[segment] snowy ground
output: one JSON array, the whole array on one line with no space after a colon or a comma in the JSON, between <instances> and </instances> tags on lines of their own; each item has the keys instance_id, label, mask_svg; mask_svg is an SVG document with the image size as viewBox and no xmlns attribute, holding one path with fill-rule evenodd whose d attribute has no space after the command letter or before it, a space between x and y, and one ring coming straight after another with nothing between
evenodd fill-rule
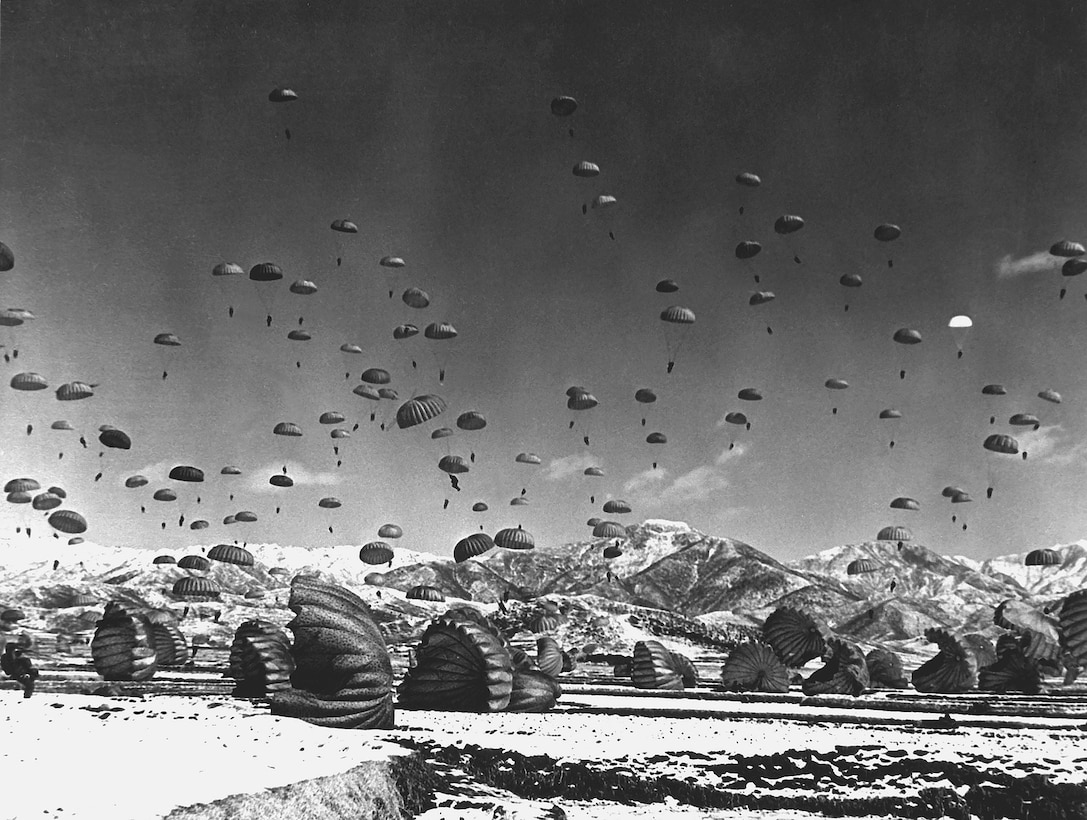
<instances>
[{"instance_id":1,"label":"snowy ground","mask_svg":"<svg viewBox=\"0 0 1087 820\"><path fill-rule=\"evenodd\" d=\"M825 707L782 701L747 703L686 696L648 697L643 693L590 693L575 685L563 695L558 709L544 714L476 714L398 711L394 732L326 731L300 721L272 717L260 703L209 696L199 698L156 696L113 698L40 692L27 701L11 688L0 692L0 708L6 741L0 753L0 769L8 783L53 783L58 787L9 790L0 810L2 818L100 818L144 820L167 815L174 808L346 772L362 763L405 753L403 742L422 744L434 755L478 747L552 758L555 765L575 763L596 771L613 771L637 779L664 777L734 793L776 795L786 800L805 795L856 797L907 796L938 786L966 791L955 773L969 770L973 782L996 782L1006 775L1045 774L1055 782L1083 782L1087 777L1087 749L1082 717L1028 717L1012 727L1006 719L959 715L960 725L940 729L933 713ZM805 818L804 811L712 810L676 802L625 805L620 800L528 799L461 774L439 789L438 806L422 815L428 820L490 818L497 814L520 819L555 817L553 806L558 804L569 820L668 818ZM457 764L444 767L456 776Z\"/></svg>"}]
</instances>

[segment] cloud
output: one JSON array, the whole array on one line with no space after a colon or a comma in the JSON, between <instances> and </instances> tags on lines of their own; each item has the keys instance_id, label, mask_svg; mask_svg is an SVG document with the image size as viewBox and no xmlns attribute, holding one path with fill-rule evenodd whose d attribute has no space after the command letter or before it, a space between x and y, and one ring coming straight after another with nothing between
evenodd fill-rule
<instances>
[{"instance_id":1,"label":"cloud","mask_svg":"<svg viewBox=\"0 0 1087 820\"><path fill-rule=\"evenodd\" d=\"M1087 441L1074 441L1060 424L1055 424L1018 434L1014 437L1019 443L1021 451L1026 451L1031 461L1063 466L1087 460Z\"/></svg>"},{"instance_id":2,"label":"cloud","mask_svg":"<svg viewBox=\"0 0 1087 820\"><path fill-rule=\"evenodd\" d=\"M723 466L743 456L747 451L748 445L742 442L736 442L729 448L725 448L718 456L715 461L715 465L719 466Z\"/></svg>"},{"instance_id":3,"label":"cloud","mask_svg":"<svg viewBox=\"0 0 1087 820\"><path fill-rule=\"evenodd\" d=\"M340 484L342 480L340 475L330 472L310 472L304 467L293 464L288 464L289 474L295 486L334 486ZM248 472L246 486L250 492L259 493L266 493L277 492L281 489L269 484L268 477L282 472L282 464L268 464Z\"/></svg>"},{"instance_id":4,"label":"cloud","mask_svg":"<svg viewBox=\"0 0 1087 820\"><path fill-rule=\"evenodd\" d=\"M1011 255L1006 255L996 263L996 276L1001 279L1015 278L1020 276L1054 271L1060 268L1064 260L1050 254L1046 249L1015 260Z\"/></svg>"},{"instance_id":5,"label":"cloud","mask_svg":"<svg viewBox=\"0 0 1087 820\"><path fill-rule=\"evenodd\" d=\"M664 482L668 476L668 472L662 468L653 468L637 474L624 483L622 492L626 495L634 495L653 486L658 486Z\"/></svg>"},{"instance_id":6,"label":"cloud","mask_svg":"<svg viewBox=\"0 0 1087 820\"><path fill-rule=\"evenodd\" d=\"M672 503L702 500L727 488L728 484L727 477L714 466L704 465L695 468L684 474L677 477L665 488L659 494L659 500L663 503Z\"/></svg>"},{"instance_id":7,"label":"cloud","mask_svg":"<svg viewBox=\"0 0 1087 820\"><path fill-rule=\"evenodd\" d=\"M601 466L599 461L589 454L576 454L552 460L545 469L545 479L549 481L555 481L567 478L573 475L583 473L584 469L591 466Z\"/></svg>"}]
</instances>

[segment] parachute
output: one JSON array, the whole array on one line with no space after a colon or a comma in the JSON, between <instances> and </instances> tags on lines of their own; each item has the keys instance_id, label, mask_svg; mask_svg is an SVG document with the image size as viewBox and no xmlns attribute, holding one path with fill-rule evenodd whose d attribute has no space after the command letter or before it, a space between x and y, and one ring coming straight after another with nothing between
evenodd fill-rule
<instances>
[{"instance_id":1,"label":"parachute","mask_svg":"<svg viewBox=\"0 0 1087 820\"><path fill-rule=\"evenodd\" d=\"M810 660L821 656L826 650L826 642L821 628L807 612L789 607L779 607L765 621L762 630L765 639L785 665L791 667L798 667Z\"/></svg>"},{"instance_id":2,"label":"parachute","mask_svg":"<svg viewBox=\"0 0 1087 820\"><path fill-rule=\"evenodd\" d=\"M1041 391L1037 394L1039 398L1051 403L1060 404L1062 400L1061 394L1051 389L1046 389Z\"/></svg>"},{"instance_id":3,"label":"parachute","mask_svg":"<svg viewBox=\"0 0 1087 820\"><path fill-rule=\"evenodd\" d=\"M153 500L164 502L172 502L177 500L177 494L173 491L163 487L162 489L156 490L153 495Z\"/></svg>"},{"instance_id":4,"label":"parachute","mask_svg":"<svg viewBox=\"0 0 1087 820\"><path fill-rule=\"evenodd\" d=\"M337 498L333 497L325 497L319 500L318 505L319 507L327 509L335 509L342 506L342 502Z\"/></svg>"},{"instance_id":5,"label":"parachute","mask_svg":"<svg viewBox=\"0 0 1087 820\"><path fill-rule=\"evenodd\" d=\"M921 334L916 330L908 328L899 328L893 335L893 341L899 344L911 346L922 343ZM900 379L904 379L906 372L904 368L899 371Z\"/></svg>"},{"instance_id":6,"label":"parachute","mask_svg":"<svg viewBox=\"0 0 1087 820\"><path fill-rule=\"evenodd\" d=\"M229 262L220 262L212 270L212 274L219 287L220 294L225 298L226 294L224 285L225 277L239 276L244 274L243 268L235 263ZM228 316L232 318L234 314L234 305L228 304Z\"/></svg>"},{"instance_id":7,"label":"parachute","mask_svg":"<svg viewBox=\"0 0 1087 820\"><path fill-rule=\"evenodd\" d=\"M787 669L768 644L746 640L732 650L722 667L721 674L724 689L731 691L746 691L776 693L787 693L789 689L789 677Z\"/></svg>"},{"instance_id":8,"label":"parachute","mask_svg":"<svg viewBox=\"0 0 1087 820\"><path fill-rule=\"evenodd\" d=\"M458 541L454 548L453 554L455 562L460 563L489 551L495 546L495 541L489 536L484 533L475 533Z\"/></svg>"},{"instance_id":9,"label":"parachute","mask_svg":"<svg viewBox=\"0 0 1087 820\"><path fill-rule=\"evenodd\" d=\"M391 661L382 635L363 600L344 588L301 575L292 579L289 606L296 615L286 626L295 634L291 652L296 666L290 680L293 687L272 694L272 713L300 718L316 725L333 728L365 728L392 729L394 724L393 677Z\"/></svg>"},{"instance_id":10,"label":"parachute","mask_svg":"<svg viewBox=\"0 0 1087 820\"><path fill-rule=\"evenodd\" d=\"M876 540L883 541L899 541L899 542L912 540L912 533L905 527L893 525L882 528L877 534Z\"/></svg>"},{"instance_id":11,"label":"parachute","mask_svg":"<svg viewBox=\"0 0 1087 820\"><path fill-rule=\"evenodd\" d=\"M178 667L183 665L188 659L188 645L185 637L174 621L172 613L153 611L147 616L150 623L151 643L155 651L157 666L161 668Z\"/></svg>"},{"instance_id":12,"label":"parachute","mask_svg":"<svg viewBox=\"0 0 1087 820\"><path fill-rule=\"evenodd\" d=\"M613 499L605 502L602 509L606 514L626 514L632 511L631 505L623 500Z\"/></svg>"},{"instance_id":13,"label":"parachute","mask_svg":"<svg viewBox=\"0 0 1087 820\"><path fill-rule=\"evenodd\" d=\"M106 605L102 619L98 621L94 637L91 642L91 654L95 669L105 680L140 681L150 679L157 669L157 656L151 631L151 624L143 614L129 612L120 602L112 601Z\"/></svg>"},{"instance_id":14,"label":"parachute","mask_svg":"<svg viewBox=\"0 0 1087 820\"><path fill-rule=\"evenodd\" d=\"M402 537L403 531L401 527L392 523L385 523L378 530L378 537L396 539Z\"/></svg>"},{"instance_id":15,"label":"parachute","mask_svg":"<svg viewBox=\"0 0 1087 820\"><path fill-rule=\"evenodd\" d=\"M430 305L430 297L426 292L414 287L405 290L402 295L402 301L410 307L417 309L424 309Z\"/></svg>"},{"instance_id":16,"label":"parachute","mask_svg":"<svg viewBox=\"0 0 1087 820\"><path fill-rule=\"evenodd\" d=\"M667 372L671 373L674 367L676 357L682 344L686 337L687 329L696 322L695 313L688 308L677 306L670 306L661 312L660 319L664 324L664 331L666 346L668 354L668 363Z\"/></svg>"},{"instance_id":17,"label":"parachute","mask_svg":"<svg viewBox=\"0 0 1087 820\"><path fill-rule=\"evenodd\" d=\"M227 675L238 682L233 693L234 697L267 697L276 692L290 688L290 676L295 667L287 635L276 624L260 619L254 619L243 622L237 629L230 649Z\"/></svg>"},{"instance_id":18,"label":"parachute","mask_svg":"<svg viewBox=\"0 0 1087 820\"><path fill-rule=\"evenodd\" d=\"M605 520L600 522L593 527L593 538L603 538L607 539L614 538L627 538L627 531L625 526L618 522Z\"/></svg>"},{"instance_id":19,"label":"parachute","mask_svg":"<svg viewBox=\"0 0 1087 820\"><path fill-rule=\"evenodd\" d=\"M68 535L81 534L87 530L87 522L85 518L75 511L61 509L51 514L48 520L49 524L55 529Z\"/></svg>"},{"instance_id":20,"label":"parachute","mask_svg":"<svg viewBox=\"0 0 1087 820\"><path fill-rule=\"evenodd\" d=\"M416 654L418 664L409 670L399 688L399 704L405 708L433 709L447 711L492 712L503 711L509 706L513 690L513 671L510 653L500 638L486 627L472 620L440 618L431 623L424 634Z\"/></svg>"},{"instance_id":21,"label":"parachute","mask_svg":"<svg viewBox=\"0 0 1087 820\"><path fill-rule=\"evenodd\" d=\"M9 384L12 389L23 391L35 391L47 389L48 385L47 381L39 374L32 372L19 373L12 377Z\"/></svg>"},{"instance_id":22,"label":"parachute","mask_svg":"<svg viewBox=\"0 0 1087 820\"><path fill-rule=\"evenodd\" d=\"M235 545L219 544L210 549L207 554L208 558L215 561L241 566L254 566L254 556L246 549Z\"/></svg>"},{"instance_id":23,"label":"parachute","mask_svg":"<svg viewBox=\"0 0 1087 820\"><path fill-rule=\"evenodd\" d=\"M539 465L543 463L540 457L534 453L522 452L515 457L515 462L531 465Z\"/></svg>"},{"instance_id":24,"label":"parachute","mask_svg":"<svg viewBox=\"0 0 1087 820\"><path fill-rule=\"evenodd\" d=\"M904 674L901 660L894 652L877 647L871 650L865 657L865 661L871 686L902 689L907 688L908 682Z\"/></svg>"},{"instance_id":25,"label":"parachute","mask_svg":"<svg viewBox=\"0 0 1087 820\"><path fill-rule=\"evenodd\" d=\"M519 527L515 528L505 528L497 532L494 537L494 544L502 548L512 550L527 550L535 548L535 541L533 536L527 531Z\"/></svg>"},{"instance_id":26,"label":"parachute","mask_svg":"<svg viewBox=\"0 0 1087 820\"><path fill-rule=\"evenodd\" d=\"M738 397L740 400L751 401L761 401L763 397L762 393L758 390L754 388L743 388L738 393Z\"/></svg>"},{"instance_id":27,"label":"parachute","mask_svg":"<svg viewBox=\"0 0 1087 820\"><path fill-rule=\"evenodd\" d=\"M678 283L670 279L665 279L658 282L655 287L656 292L661 293L674 293L679 291L679 287Z\"/></svg>"},{"instance_id":28,"label":"parachute","mask_svg":"<svg viewBox=\"0 0 1087 820\"><path fill-rule=\"evenodd\" d=\"M202 600L217 599L220 594L220 589L214 581L208 578L189 576L178 579L173 585L172 594L176 597L186 599Z\"/></svg>"},{"instance_id":29,"label":"parachute","mask_svg":"<svg viewBox=\"0 0 1087 820\"><path fill-rule=\"evenodd\" d=\"M973 324L972 320L969 316L963 315L955 315L949 321L948 326L953 336L957 350L957 357L961 359L963 355L963 347L966 336Z\"/></svg>"},{"instance_id":30,"label":"parachute","mask_svg":"<svg viewBox=\"0 0 1087 820\"><path fill-rule=\"evenodd\" d=\"M204 481L204 475L203 471L195 467L183 465L173 467L169 474L169 479L185 482L191 482L195 483Z\"/></svg>"},{"instance_id":31,"label":"parachute","mask_svg":"<svg viewBox=\"0 0 1087 820\"><path fill-rule=\"evenodd\" d=\"M849 288L860 288L863 283L862 277L858 274L852 273L848 273L842 275L839 279L839 284L844 287ZM848 312L850 306L848 301L844 303L844 311Z\"/></svg>"},{"instance_id":32,"label":"parachute","mask_svg":"<svg viewBox=\"0 0 1087 820\"><path fill-rule=\"evenodd\" d=\"M15 264L14 255L10 247L0 241L0 272L7 272L13 269Z\"/></svg>"},{"instance_id":33,"label":"parachute","mask_svg":"<svg viewBox=\"0 0 1087 820\"><path fill-rule=\"evenodd\" d=\"M94 393L93 391L94 385L87 384L82 382L75 381L62 385L56 389L55 394L57 399L61 401L71 401L80 400L93 397Z\"/></svg>"},{"instance_id":34,"label":"parachute","mask_svg":"<svg viewBox=\"0 0 1087 820\"><path fill-rule=\"evenodd\" d=\"M463 430L470 431L482 430L486 425L486 420L482 414L476 411L467 411L459 416L456 421L457 427Z\"/></svg>"},{"instance_id":35,"label":"parachute","mask_svg":"<svg viewBox=\"0 0 1087 820\"><path fill-rule=\"evenodd\" d=\"M1050 254L1057 257L1072 258L1082 256L1087 252L1083 244L1067 240L1062 240L1052 245L1050 249Z\"/></svg>"},{"instance_id":36,"label":"parachute","mask_svg":"<svg viewBox=\"0 0 1087 820\"><path fill-rule=\"evenodd\" d=\"M572 172L575 177L584 178L592 178L600 175L600 167L595 163L587 161L580 161L573 166Z\"/></svg>"},{"instance_id":37,"label":"parachute","mask_svg":"<svg viewBox=\"0 0 1087 820\"><path fill-rule=\"evenodd\" d=\"M974 654L957 639L945 630L930 628L924 632L926 640L939 646L939 653L913 672L912 681L914 688L923 692L953 693L969 691L977 687L977 662Z\"/></svg>"},{"instance_id":38,"label":"parachute","mask_svg":"<svg viewBox=\"0 0 1087 820\"><path fill-rule=\"evenodd\" d=\"M366 543L360 550L359 557L362 562L374 566L392 562L394 555L394 551L390 545L381 541Z\"/></svg>"},{"instance_id":39,"label":"parachute","mask_svg":"<svg viewBox=\"0 0 1087 820\"><path fill-rule=\"evenodd\" d=\"M1055 549L1047 548L1031 550L1027 555L1024 562L1026 566L1058 566L1062 563L1060 554Z\"/></svg>"},{"instance_id":40,"label":"parachute","mask_svg":"<svg viewBox=\"0 0 1087 820\"><path fill-rule=\"evenodd\" d=\"M868 688L870 681L865 656L856 645L834 638L827 640L827 654L825 665L811 674L802 684L804 695L831 694L850 695L855 697L861 694Z\"/></svg>"},{"instance_id":41,"label":"parachute","mask_svg":"<svg viewBox=\"0 0 1087 820\"><path fill-rule=\"evenodd\" d=\"M1066 651L1077 666L1082 667L1087 665L1087 589L1081 589L1067 596L1062 603L1059 613L1059 630L1061 647Z\"/></svg>"},{"instance_id":42,"label":"parachute","mask_svg":"<svg viewBox=\"0 0 1087 820\"><path fill-rule=\"evenodd\" d=\"M1001 635L997 642L996 649L997 658L995 662L978 669L978 686L979 690L1003 693L1016 692L1030 694L1038 694L1041 690L1042 681L1037 661L1030 658L1023 651L1021 639L1012 635Z\"/></svg>"},{"instance_id":43,"label":"parachute","mask_svg":"<svg viewBox=\"0 0 1087 820\"><path fill-rule=\"evenodd\" d=\"M184 556L176 563L178 567L184 569L207 572L211 567L211 563L208 557L193 554Z\"/></svg>"},{"instance_id":44,"label":"parachute","mask_svg":"<svg viewBox=\"0 0 1087 820\"><path fill-rule=\"evenodd\" d=\"M152 563L156 565L172 565L176 564L176 559L170 555L159 555L153 559Z\"/></svg>"},{"instance_id":45,"label":"parachute","mask_svg":"<svg viewBox=\"0 0 1087 820\"><path fill-rule=\"evenodd\" d=\"M871 559L862 558L851 561L847 566L847 575L851 576L861 574L874 572L881 568L878 563Z\"/></svg>"},{"instance_id":46,"label":"parachute","mask_svg":"<svg viewBox=\"0 0 1087 820\"><path fill-rule=\"evenodd\" d=\"M428 421L441 414L446 408L446 402L440 396L425 394L408 400L397 411L397 424L400 429L406 429Z\"/></svg>"},{"instance_id":47,"label":"parachute","mask_svg":"<svg viewBox=\"0 0 1087 820\"><path fill-rule=\"evenodd\" d=\"M914 499L906 497L897 497L890 502L890 508L914 511L920 511L920 503Z\"/></svg>"},{"instance_id":48,"label":"parachute","mask_svg":"<svg viewBox=\"0 0 1087 820\"><path fill-rule=\"evenodd\" d=\"M667 649L657 641L649 640L635 643L632 668L632 677L635 688L662 690L684 690L684 685L681 675L675 671L671 655Z\"/></svg>"}]
</instances>

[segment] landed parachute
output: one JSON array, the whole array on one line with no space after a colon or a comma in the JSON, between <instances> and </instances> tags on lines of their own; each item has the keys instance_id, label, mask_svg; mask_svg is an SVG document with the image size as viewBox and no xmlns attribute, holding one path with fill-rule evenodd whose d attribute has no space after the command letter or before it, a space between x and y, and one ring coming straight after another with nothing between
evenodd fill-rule
<instances>
[{"instance_id":1,"label":"landed parachute","mask_svg":"<svg viewBox=\"0 0 1087 820\"><path fill-rule=\"evenodd\" d=\"M120 602L111 601L106 606L102 619L98 621L96 631L91 643L91 654L95 669L105 680L139 681L151 678L157 669L157 656L151 631L151 624L143 614L129 612Z\"/></svg>"},{"instance_id":2,"label":"landed parachute","mask_svg":"<svg viewBox=\"0 0 1087 820\"><path fill-rule=\"evenodd\" d=\"M739 645L732 651L722 667L721 675L724 688L731 691L745 691L779 693L787 693L789 689L789 678L788 671L771 646L760 642L748 641Z\"/></svg>"},{"instance_id":3,"label":"landed parachute","mask_svg":"<svg viewBox=\"0 0 1087 820\"><path fill-rule=\"evenodd\" d=\"M234 697L263 698L291 687L290 677L296 667L290 649L290 641L285 632L274 623L260 619L252 619L244 622L237 629L230 649L227 676L236 680L237 684L233 692Z\"/></svg>"},{"instance_id":4,"label":"landed parachute","mask_svg":"<svg viewBox=\"0 0 1087 820\"><path fill-rule=\"evenodd\" d=\"M669 690L683 690L684 686L682 677L675 669L671 653L657 641L649 640L635 643L632 670L632 678L635 687L642 689Z\"/></svg>"},{"instance_id":5,"label":"landed parachute","mask_svg":"<svg viewBox=\"0 0 1087 820\"><path fill-rule=\"evenodd\" d=\"M871 650L865 657L870 686L877 687L904 689L909 683L905 677L901 660L894 652L877 647Z\"/></svg>"},{"instance_id":6,"label":"landed parachute","mask_svg":"<svg viewBox=\"0 0 1087 820\"><path fill-rule=\"evenodd\" d=\"M788 607L780 607L767 618L762 629L764 638L774 649L778 656L786 666L793 667L803 666L807 661L820 657L827 650L822 628L808 612Z\"/></svg>"},{"instance_id":7,"label":"landed parachute","mask_svg":"<svg viewBox=\"0 0 1087 820\"><path fill-rule=\"evenodd\" d=\"M959 640L945 630L930 628L925 630L925 637L929 642L937 644L940 650L937 655L913 671L912 680L914 688L921 692L955 693L969 691L977 687L977 662L974 654Z\"/></svg>"},{"instance_id":8,"label":"landed parachute","mask_svg":"<svg viewBox=\"0 0 1087 820\"><path fill-rule=\"evenodd\" d=\"M409 670L399 688L399 704L404 708L432 709L446 711L492 712L503 711L509 706L513 690L513 667L509 651L497 635L481 624L470 620L440 618L430 624L423 636L416 655L418 664Z\"/></svg>"},{"instance_id":9,"label":"landed parachute","mask_svg":"<svg viewBox=\"0 0 1087 820\"><path fill-rule=\"evenodd\" d=\"M827 655L825 665L811 674L801 685L805 695L828 694L849 695L855 697L861 694L868 688L870 681L865 656L856 645L832 637L827 642Z\"/></svg>"},{"instance_id":10,"label":"landed parachute","mask_svg":"<svg viewBox=\"0 0 1087 820\"><path fill-rule=\"evenodd\" d=\"M274 693L271 705L273 714L297 717L319 726L338 728L393 728L394 718L392 665L383 637L363 600L344 588L300 574L292 580L289 607L296 615L287 626L295 634L291 652L296 667L291 677L292 688Z\"/></svg>"}]
</instances>

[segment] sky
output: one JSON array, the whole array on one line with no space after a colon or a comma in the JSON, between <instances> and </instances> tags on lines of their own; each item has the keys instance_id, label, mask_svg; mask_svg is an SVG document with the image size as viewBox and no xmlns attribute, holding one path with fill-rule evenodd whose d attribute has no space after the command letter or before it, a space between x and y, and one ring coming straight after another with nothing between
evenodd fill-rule
<instances>
[{"instance_id":1,"label":"sky","mask_svg":"<svg viewBox=\"0 0 1087 820\"><path fill-rule=\"evenodd\" d=\"M153 548L222 541L358 547L388 521L403 527L402 546L445 555L468 533L522 525L543 545L585 539L607 498L630 502L623 524L661 517L745 541L783 560L874 537L883 525L903 524L935 551L981 558L1087 537L1087 369L1080 364L1087 331L1087 278L1062 278L1053 243L1086 239L1087 18L1084 3L606 2L260 2L147 4L61 0L0 7L0 239L14 251L15 269L0 275L0 306L31 309L36 319L0 330L5 384L18 372L40 373L50 390L0 392L0 459L7 478L26 476L64 488L95 542ZM394 423L399 402L430 392L449 406L432 422L402 431ZM370 402L351 393L366 367L388 369L401 401ZM33 524L32 544L54 545L48 525L24 505L0 504L0 532ZM459 332L451 342L392 338L394 326L449 321ZM269 260L285 272L278 284L210 274L223 261L249 269ZM436 464L447 453L475 459L456 492ZM981 445L990 433L1014 434L1029 459L992 454ZM336 454L321 412L342 411L353 434ZM57 402L54 389L74 379L99 385L86 401ZM592 411L567 410L566 389L583 385L600 401ZM102 423L125 430L131 450L106 449L96 441ZM205 483L182 485L166 477L175 464L204 469ZM678 329L658 319L670 305L693 310L696 322ZM974 320L959 357L948 319L960 313ZM474 433L455 428L461 412L481 412L488 426ZM803 230L779 236L773 223L785 213L803 217ZM410 286L430 294L430 307L414 310L399 297ZM561 94L578 100L571 117L554 117L549 102ZM872 233L883 222L901 226L901 238L881 244ZM1009 427L1012 413L1038 414L1040 429ZM940 490L961 486L975 502L952 506ZM221 518L245 508L259 521L225 527ZM282 420L303 428L296 440L271 434ZM899 327L919 331L921 345L895 344ZM280 490L267 482L285 466L296 486ZM739 241L762 243L755 259L736 258ZM571 174L580 160L600 165L595 179ZM277 87L296 91L296 102L268 102ZM288 292L296 279L316 283L313 296ZM674 370L668 374L669 333L679 330ZM617 198L612 208L583 208L601 193ZM337 218L357 223L357 235L330 231ZM918 511L889 508L898 496L918 500ZM179 348L152 344L158 333L176 333ZM747 414L750 430L723 422L734 411ZM759 188L737 185L739 172L758 174ZM633 401L643 386L659 396L650 406ZM389 254L406 260L397 272L377 264ZM1005 384L1006 397L982 396L987 383ZM151 500L160 487L177 491L177 502ZM761 403L737 399L748 386L763 392ZM845 273L862 276L859 290L838 284ZM519 452L538 453L540 466L516 463ZM772 291L773 302L750 306L755 291ZM676 294L654 290L666 277L680 284ZM1036 397L1045 388L1060 392L1060 405ZM298 327L313 334L307 343L286 339ZM132 474L149 478L144 488L124 488ZM848 390L827 391L827 378L845 379ZM69 420L75 432L49 430L55 419ZM646 444L648 432L664 432L666 445ZM438 425L457 435L432 441Z\"/></svg>"}]
</instances>

